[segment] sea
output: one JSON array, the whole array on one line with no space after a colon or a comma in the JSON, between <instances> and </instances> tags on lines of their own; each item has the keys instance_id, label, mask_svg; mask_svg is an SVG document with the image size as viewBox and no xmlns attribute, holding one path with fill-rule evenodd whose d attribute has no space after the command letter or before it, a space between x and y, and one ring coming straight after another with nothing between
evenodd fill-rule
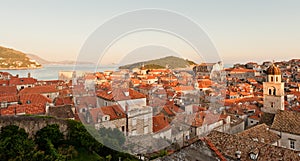
<instances>
[{"instance_id":1,"label":"sea","mask_svg":"<svg viewBox=\"0 0 300 161\"><path fill-rule=\"evenodd\" d=\"M19 75L19 77L27 77L29 72L31 76L31 77L35 78L39 80L57 80L59 75L59 72L62 71L71 71L90 72L101 72L109 70L114 70L118 69L118 66L98 66L98 67L94 65L51 65L44 65L43 68L38 69L18 70L0 70L0 71L4 72L8 72L12 74L13 75Z\"/></svg>"},{"instance_id":2,"label":"sea","mask_svg":"<svg viewBox=\"0 0 300 161\"><path fill-rule=\"evenodd\" d=\"M19 77L27 77L29 72L31 76L31 77L35 78L39 80L57 80L60 71L71 71L90 72L101 72L105 71L110 70L114 71L118 69L119 66L115 65L103 66L87 65L44 65L43 68L38 69L18 70L0 70L0 71L4 72L8 72L12 74L13 75L19 75ZM225 64L224 67L227 68L232 66L232 64Z\"/></svg>"}]
</instances>

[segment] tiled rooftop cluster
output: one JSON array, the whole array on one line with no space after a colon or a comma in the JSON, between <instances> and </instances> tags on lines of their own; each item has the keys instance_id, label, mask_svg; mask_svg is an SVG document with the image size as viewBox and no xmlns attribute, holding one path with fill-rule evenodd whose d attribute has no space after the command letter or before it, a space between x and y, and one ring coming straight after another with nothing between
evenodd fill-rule
<instances>
[{"instance_id":1,"label":"tiled rooftop cluster","mask_svg":"<svg viewBox=\"0 0 300 161\"><path fill-rule=\"evenodd\" d=\"M292 151L279 147L283 146L285 137L277 134L283 132L296 136L300 135L299 115L300 107L300 60L294 59L289 61L279 62L265 62L261 64L252 62L244 64L236 64L231 68L224 68L222 62L212 63L202 63L187 69L147 69L143 67L129 70L109 71L79 74L72 71L60 74L61 80L48 81L35 79L29 76L25 78L14 76L6 72L0 72L0 91L1 115L19 115L23 114L52 115L60 118L77 119L81 118L81 121L95 125L95 128L106 127L117 128L129 136L133 136L141 134L151 134L155 139L163 138L172 143L176 143L186 147L190 140L202 138L209 133L207 138L202 140L215 155L221 160L225 158L236 158L236 151L241 151L242 159L248 160L251 152L256 153L258 148L260 160L271 160L272 157L280 159L295 159L298 155ZM264 82L270 81L269 74L281 74L282 82L278 82L277 87L284 83L284 91L283 100L284 110L269 114L263 110L267 102L275 96L266 97L266 90ZM300 140L291 140L296 142L294 150L296 151ZM220 132L210 133L214 129ZM275 143L278 147L274 147Z\"/></svg>"}]
</instances>

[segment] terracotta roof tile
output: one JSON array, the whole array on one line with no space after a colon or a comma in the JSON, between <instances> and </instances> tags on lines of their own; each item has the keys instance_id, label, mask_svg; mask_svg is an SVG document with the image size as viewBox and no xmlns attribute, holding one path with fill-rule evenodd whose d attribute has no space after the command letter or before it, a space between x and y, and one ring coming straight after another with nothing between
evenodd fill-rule
<instances>
[{"instance_id":1,"label":"terracotta roof tile","mask_svg":"<svg viewBox=\"0 0 300 161\"><path fill-rule=\"evenodd\" d=\"M73 97L59 97L55 98L53 102L54 102L56 106L63 105L74 105Z\"/></svg>"},{"instance_id":2,"label":"terracotta roof tile","mask_svg":"<svg viewBox=\"0 0 300 161\"><path fill-rule=\"evenodd\" d=\"M24 94L20 95L20 100L22 104L40 104L45 105L46 103L50 103L52 102L51 99L48 98L40 94Z\"/></svg>"},{"instance_id":3,"label":"terracotta roof tile","mask_svg":"<svg viewBox=\"0 0 300 161\"><path fill-rule=\"evenodd\" d=\"M138 92L133 89L129 88L130 89L123 89L115 88L111 91L107 91L101 90L103 91L97 91L97 96L107 100L116 101L126 100L135 99L146 98L144 94ZM129 92L129 96L125 95L126 92Z\"/></svg>"},{"instance_id":4,"label":"terracotta roof tile","mask_svg":"<svg viewBox=\"0 0 300 161\"><path fill-rule=\"evenodd\" d=\"M13 94L12 95L0 96L0 102L9 102L7 103L12 102L18 102L18 96Z\"/></svg>"},{"instance_id":5,"label":"terracotta roof tile","mask_svg":"<svg viewBox=\"0 0 300 161\"><path fill-rule=\"evenodd\" d=\"M36 79L32 78L11 78L9 81L9 85L11 86L22 85L30 84L34 84L38 81Z\"/></svg>"},{"instance_id":6,"label":"terracotta roof tile","mask_svg":"<svg viewBox=\"0 0 300 161\"><path fill-rule=\"evenodd\" d=\"M153 132L155 133L166 130L172 127L170 125L169 123L168 120L163 114L158 114L160 115L153 116Z\"/></svg>"},{"instance_id":7,"label":"terracotta roof tile","mask_svg":"<svg viewBox=\"0 0 300 161\"><path fill-rule=\"evenodd\" d=\"M269 130L269 126L268 126L265 124L260 124L237 134L236 135L241 137L250 139L255 140L269 144L272 144L279 140L281 138L276 134L274 133Z\"/></svg>"},{"instance_id":8,"label":"terracotta roof tile","mask_svg":"<svg viewBox=\"0 0 300 161\"><path fill-rule=\"evenodd\" d=\"M236 135L232 135L216 131L212 131L207 137L218 150L225 156L234 160L238 159L237 158L235 154L238 151L242 152L241 153L241 160L251 160L250 157L250 152L254 152L258 154L258 158L257 159L258 161L275 160L299 160L300 158L298 154L298 152L284 148L279 147L260 142L245 138Z\"/></svg>"},{"instance_id":9,"label":"terracotta roof tile","mask_svg":"<svg viewBox=\"0 0 300 161\"><path fill-rule=\"evenodd\" d=\"M289 133L293 134L300 135L300 123L299 119L300 117L300 113L292 111L285 111L279 110L275 115L275 117L273 123L271 127L271 129L273 129L277 131L280 131Z\"/></svg>"},{"instance_id":10,"label":"terracotta roof tile","mask_svg":"<svg viewBox=\"0 0 300 161\"><path fill-rule=\"evenodd\" d=\"M42 94L43 93L54 93L59 91L56 89L56 85L48 85L46 86L37 86L29 88L22 89L19 93L22 94L27 94L38 93Z\"/></svg>"},{"instance_id":11,"label":"terracotta roof tile","mask_svg":"<svg viewBox=\"0 0 300 161\"><path fill-rule=\"evenodd\" d=\"M32 115L41 114L45 114L45 105L39 104L26 104L22 105L13 105L6 108L0 109L1 111L1 115L13 115L18 114L16 115L29 114L34 114Z\"/></svg>"},{"instance_id":12,"label":"terracotta roof tile","mask_svg":"<svg viewBox=\"0 0 300 161\"><path fill-rule=\"evenodd\" d=\"M16 95L17 94L17 90L16 86L0 86L0 94L11 94Z\"/></svg>"},{"instance_id":13,"label":"terracotta roof tile","mask_svg":"<svg viewBox=\"0 0 300 161\"><path fill-rule=\"evenodd\" d=\"M126 118L126 115L121 106L117 105L111 105L113 106L108 106L97 108L93 108L89 110L91 111L89 111L91 115L94 122L95 123L96 123L99 115L101 116L105 115L109 115L110 116L110 120L114 120L119 119Z\"/></svg>"}]
</instances>

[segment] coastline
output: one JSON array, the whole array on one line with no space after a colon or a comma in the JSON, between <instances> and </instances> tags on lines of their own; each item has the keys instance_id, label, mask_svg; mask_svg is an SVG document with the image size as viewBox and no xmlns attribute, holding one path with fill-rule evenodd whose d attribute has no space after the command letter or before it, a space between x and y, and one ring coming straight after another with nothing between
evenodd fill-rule
<instances>
[{"instance_id":1,"label":"coastline","mask_svg":"<svg viewBox=\"0 0 300 161\"><path fill-rule=\"evenodd\" d=\"M28 67L14 68L0 68L0 70L30 70L41 69L44 67L42 66L40 67L36 67L34 68Z\"/></svg>"}]
</instances>

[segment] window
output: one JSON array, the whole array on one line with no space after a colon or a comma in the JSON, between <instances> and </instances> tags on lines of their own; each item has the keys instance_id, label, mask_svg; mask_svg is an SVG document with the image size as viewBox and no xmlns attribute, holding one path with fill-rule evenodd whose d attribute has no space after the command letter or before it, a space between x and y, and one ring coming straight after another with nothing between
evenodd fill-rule
<instances>
[{"instance_id":1,"label":"window","mask_svg":"<svg viewBox=\"0 0 300 161\"><path fill-rule=\"evenodd\" d=\"M270 88L269 90L269 95L273 94L272 93L272 90Z\"/></svg>"},{"instance_id":2,"label":"window","mask_svg":"<svg viewBox=\"0 0 300 161\"><path fill-rule=\"evenodd\" d=\"M144 134L147 134L148 132L148 126L144 127Z\"/></svg>"},{"instance_id":3,"label":"window","mask_svg":"<svg viewBox=\"0 0 300 161\"><path fill-rule=\"evenodd\" d=\"M273 95L276 95L276 89L273 90Z\"/></svg>"},{"instance_id":4,"label":"window","mask_svg":"<svg viewBox=\"0 0 300 161\"><path fill-rule=\"evenodd\" d=\"M278 76L276 76L276 82L278 82Z\"/></svg>"},{"instance_id":5,"label":"window","mask_svg":"<svg viewBox=\"0 0 300 161\"><path fill-rule=\"evenodd\" d=\"M253 122L254 121L250 121L252 125Z\"/></svg>"},{"instance_id":6,"label":"window","mask_svg":"<svg viewBox=\"0 0 300 161\"><path fill-rule=\"evenodd\" d=\"M122 126L122 132L126 131L125 130L125 126Z\"/></svg>"},{"instance_id":7,"label":"window","mask_svg":"<svg viewBox=\"0 0 300 161\"><path fill-rule=\"evenodd\" d=\"M132 135L137 135L137 134L136 130L132 130Z\"/></svg>"},{"instance_id":8,"label":"window","mask_svg":"<svg viewBox=\"0 0 300 161\"><path fill-rule=\"evenodd\" d=\"M132 121L132 126L135 126L137 122L136 123L136 118L133 118Z\"/></svg>"},{"instance_id":9,"label":"window","mask_svg":"<svg viewBox=\"0 0 300 161\"><path fill-rule=\"evenodd\" d=\"M186 135L185 138L187 140L189 140L189 135Z\"/></svg>"},{"instance_id":10,"label":"window","mask_svg":"<svg viewBox=\"0 0 300 161\"><path fill-rule=\"evenodd\" d=\"M5 101L3 102L1 102L1 108L6 108L8 105L9 104Z\"/></svg>"},{"instance_id":11,"label":"window","mask_svg":"<svg viewBox=\"0 0 300 161\"><path fill-rule=\"evenodd\" d=\"M293 149L295 149L295 140L291 139L289 139L290 144L290 148Z\"/></svg>"},{"instance_id":12,"label":"window","mask_svg":"<svg viewBox=\"0 0 300 161\"><path fill-rule=\"evenodd\" d=\"M273 108L275 103L273 102L271 102L271 107Z\"/></svg>"},{"instance_id":13,"label":"window","mask_svg":"<svg viewBox=\"0 0 300 161\"><path fill-rule=\"evenodd\" d=\"M273 80L273 76L271 76L271 82L275 81Z\"/></svg>"}]
</instances>

